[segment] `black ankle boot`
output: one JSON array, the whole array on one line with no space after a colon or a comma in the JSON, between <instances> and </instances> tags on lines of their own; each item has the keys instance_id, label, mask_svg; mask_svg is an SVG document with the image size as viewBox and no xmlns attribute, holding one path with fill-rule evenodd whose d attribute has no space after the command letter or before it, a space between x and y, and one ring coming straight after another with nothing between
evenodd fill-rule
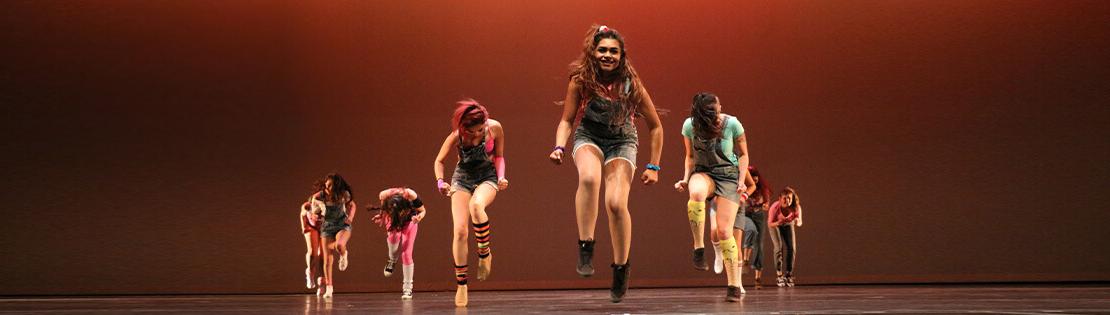
<instances>
[{"instance_id":1,"label":"black ankle boot","mask_svg":"<svg viewBox=\"0 0 1110 315\"><path fill-rule=\"evenodd\" d=\"M595 240L579 240L578 245L579 257L578 264L576 269L578 274L583 277L589 277L594 274L594 269L591 262L593 256Z\"/></svg>"},{"instance_id":2,"label":"black ankle boot","mask_svg":"<svg viewBox=\"0 0 1110 315\"><path fill-rule=\"evenodd\" d=\"M620 303L628 289L629 272L630 274L629 265L627 262L623 265L612 264L613 272L613 283L611 289L611 301L614 303Z\"/></svg>"},{"instance_id":3,"label":"black ankle boot","mask_svg":"<svg viewBox=\"0 0 1110 315\"><path fill-rule=\"evenodd\" d=\"M693 264L695 269L702 270L708 270L709 268L705 258L705 248L698 248L693 250Z\"/></svg>"},{"instance_id":4,"label":"black ankle boot","mask_svg":"<svg viewBox=\"0 0 1110 315\"><path fill-rule=\"evenodd\" d=\"M726 301L731 302L736 302L741 300L741 295L739 287L732 286L728 286L727 292L726 295Z\"/></svg>"}]
</instances>

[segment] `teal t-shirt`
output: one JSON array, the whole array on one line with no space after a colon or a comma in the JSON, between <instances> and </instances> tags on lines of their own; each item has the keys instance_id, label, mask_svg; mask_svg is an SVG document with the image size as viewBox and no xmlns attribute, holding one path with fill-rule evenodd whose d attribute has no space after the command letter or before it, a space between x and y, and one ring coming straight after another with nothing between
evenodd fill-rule
<instances>
[{"instance_id":1,"label":"teal t-shirt","mask_svg":"<svg viewBox=\"0 0 1110 315\"><path fill-rule=\"evenodd\" d=\"M736 117L728 115L725 115L725 125L722 131L721 146L724 151L726 156L734 165L738 165L738 159L733 149L734 147L735 139L744 134L744 129L742 125ZM682 129L682 135L689 139L693 139L694 135L692 120L691 118L687 118L684 123Z\"/></svg>"}]
</instances>

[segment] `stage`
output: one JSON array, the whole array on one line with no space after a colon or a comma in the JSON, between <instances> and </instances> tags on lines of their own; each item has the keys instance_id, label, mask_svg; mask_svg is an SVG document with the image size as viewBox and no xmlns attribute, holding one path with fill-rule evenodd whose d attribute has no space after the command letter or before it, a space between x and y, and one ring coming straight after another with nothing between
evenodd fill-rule
<instances>
[{"instance_id":1,"label":"stage","mask_svg":"<svg viewBox=\"0 0 1110 315\"><path fill-rule=\"evenodd\" d=\"M471 313L477 314L658 313L694 313L809 314L911 313L1096 314L1110 314L1110 284L911 285L870 285L802 286L791 288L766 287L759 291L750 288L740 303L724 302L724 288L633 289L621 304L608 302L608 291L600 290L471 291L469 307L456 309L453 304L453 292L417 292L411 301L400 301L400 293L339 293L329 302L311 295L205 295L149 296L41 297L12 297L0 299L0 313L99 313L110 314L127 313L282 314L305 313L416 314Z\"/></svg>"}]
</instances>

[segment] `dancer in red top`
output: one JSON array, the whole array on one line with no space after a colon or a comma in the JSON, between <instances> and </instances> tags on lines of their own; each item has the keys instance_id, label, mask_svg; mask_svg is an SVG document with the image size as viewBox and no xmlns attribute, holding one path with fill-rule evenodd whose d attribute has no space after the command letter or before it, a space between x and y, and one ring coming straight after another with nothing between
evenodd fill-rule
<instances>
[{"instance_id":1,"label":"dancer in red top","mask_svg":"<svg viewBox=\"0 0 1110 315\"><path fill-rule=\"evenodd\" d=\"M794 189L788 186L783 189L776 202L772 204L768 213L768 228L772 237L774 248L774 260L778 276L777 283L780 287L786 286L790 287L794 286L794 277L793 273L796 254L795 226L802 227L802 208L799 197Z\"/></svg>"},{"instance_id":2,"label":"dancer in red top","mask_svg":"<svg viewBox=\"0 0 1110 315\"><path fill-rule=\"evenodd\" d=\"M323 281L322 272L322 254L321 249L319 224L320 218L311 211L311 206L309 202L304 202L300 208L299 218L301 230L305 240L306 249L305 258L306 267L305 273L306 289L314 289ZM323 289L318 292L322 295Z\"/></svg>"}]
</instances>

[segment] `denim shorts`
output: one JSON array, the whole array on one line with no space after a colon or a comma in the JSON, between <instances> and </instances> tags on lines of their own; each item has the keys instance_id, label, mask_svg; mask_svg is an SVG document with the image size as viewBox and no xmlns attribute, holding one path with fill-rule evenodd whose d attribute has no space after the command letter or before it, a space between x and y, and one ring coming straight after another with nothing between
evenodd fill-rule
<instances>
[{"instance_id":1,"label":"denim shorts","mask_svg":"<svg viewBox=\"0 0 1110 315\"><path fill-rule=\"evenodd\" d=\"M617 159L626 160L635 171L636 165L636 158L638 147L638 139L635 133L615 138L606 138L597 136L587 128L580 124L576 130L574 136L574 145L572 151L572 158L578 150L584 146L592 146L598 149L603 155L603 165Z\"/></svg>"},{"instance_id":2,"label":"denim shorts","mask_svg":"<svg viewBox=\"0 0 1110 315\"><path fill-rule=\"evenodd\" d=\"M473 194L474 190L481 184L488 184L496 190L498 190L496 169L492 168L483 169L475 171L468 171L462 168L457 167L452 176L452 186L458 191L464 191Z\"/></svg>"},{"instance_id":3,"label":"denim shorts","mask_svg":"<svg viewBox=\"0 0 1110 315\"><path fill-rule=\"evenodd\" d=\"M703 173L710 177L714 182L715 186L714 195L730 200L740 205L740 198L737 192L739 171L736 166L728 166L726 167L719 167L708 169L700 167L696 167L693 173Z\"/></svg>"},{"instance_id":4,"label":"denim shorts","mask_svg":"<svg viewBox=\"0 0 1110 315\"><path fill-rule=\"evenodd\" d=\"M326 238L332 239L336 238L336 235L341 231L351 231L351 226L345 223L341 224L331 224L325 223L321 232L321 237Z\"/></svg>"}]
</instances>

